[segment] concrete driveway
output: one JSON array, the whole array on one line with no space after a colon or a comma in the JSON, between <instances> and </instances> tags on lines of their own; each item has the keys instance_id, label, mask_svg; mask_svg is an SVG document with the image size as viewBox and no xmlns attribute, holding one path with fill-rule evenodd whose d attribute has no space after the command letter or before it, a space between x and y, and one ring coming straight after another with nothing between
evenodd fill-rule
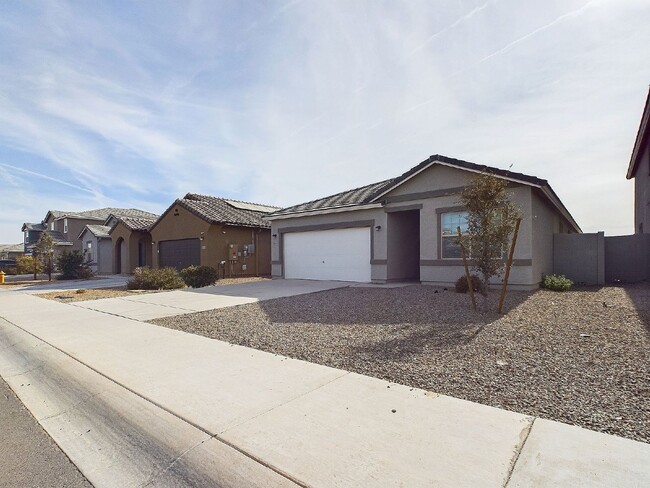
<instances>
[{"instance_id":1,"label":"concrete driveway","mask_svg":"<svg viewBox=\"0 0 650 488\"><path fill-rule=\"evenodd\" d=\"M136 320L147 320L227 307L261 301L316 292L349 286L350 283L331 281L287 280L267 280L224 286L213 286L197 289L187 289L144 294L139 296L120 297L85 301L70 304L82 308L106 313Z\"/></svg>"}]
</instances>

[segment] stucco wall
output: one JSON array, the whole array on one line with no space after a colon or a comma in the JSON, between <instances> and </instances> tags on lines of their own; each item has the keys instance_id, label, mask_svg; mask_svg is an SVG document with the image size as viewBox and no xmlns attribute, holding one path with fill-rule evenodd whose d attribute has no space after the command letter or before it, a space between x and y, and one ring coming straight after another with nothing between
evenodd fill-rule
<instances>
[{"instance_id":1,"label":"stucco wall","mask_svg":"<svg viewBox=\"0 0 650 488\"><path fill-rule=\"evenodd\" d=\"M210 224L186 209L180 205L176 205L166 212L151 231L151 237L156 251L153 257L153 266L158 267L158 247L160 241L199 238L200 242L200 264L215 267L222 261L226 261L226 275L241 276L253 276L259 274L270 274L270 230L245 227L239 227ZM230 262L229 257L229 244L237 245L241 254L236 261ZM244 245L255 244L255 254L244 256Z\"/></svg>"},{"instance_id":2,"label":"stucco wall","mask_svg":"<svg viewBox=\"0 0 650 488\"><path fill-rule=\"evenodd\" d=\"M554 234L554 254L553 273L563 275L578 284L601 285L605 283L605 243L604 232L587 234Z\"/></svg>"},{"instance_id":3,"label":"stucco wall","mask_svg":"<svg viewBox=\"0 0 650 488\"><path fill-rule=\"evenodd\" d=\"M634 180L635 192L635 233L650 233L650 145L646 143L645 147L641 152L641 156Z\"/></svg>"},{"instance_id":4,"label":"stucco wall","mask_svg":"<svg viewBox=\"0 0 650 488\"><path fill-rule=\"evenodd\" d=\"M98 241L96 249L97 249L97 255L96 259L97 265L97 272L101 274L109 274L113 272L112 247L112 240L104 238L99 240Z\"/></svg>"},{"instance_id":5,"label":"stucco wall","mask_svg":"<svg viewBox=\"0 0 650 488\"><path fill-rule=\"evenodd\" d=\"M605 282L610 283L632 283L646 280L650 278L650 233L647 229L644 234L638 234L626 236L604 237L605 261Z\"/></svg>"},{"instance_id":6,"label":"stucco wall","mask_svg":"<svg viewBox=\"0 0 650 488\"><path fill-rule=\"evenodd\" d=\"M391 228L388 217L390 211L418 207L420 214L420 281L429 283L450 285L465 273L461 260L443 260L440 251L440 215L446 211L461 210L458 189L467 183L473 174L457 169L436 165L381 198L387 204L380 208L289 218L272 221L272 233L277 235L272 241L273 276L280 277L283 273L281 252L283 233L302 228L309 229L315 226L345 225L368 221L372 221L372 281L381 281L390 279L387 268L388 256L388 238ZM521 208L523 217L519 233L510 280L514 288L531 288L537 286L541 278L533 276L533 226L538 224L532 220L532 199L530 186L512 184L508 189L514 203ZM548 256L544 256L542 267L548 267ZM373 230L376 225L382 226L379 231Z\"/></svg>"},{"instance_id":7,"label":"stucco wall","mask_svg":"<svg viewBox=\"0 0 650 488\"><path fill-rule=\"evenodd\" d=\"M533 262L533 277L537 282L541 282L542 275L553 273L554 234L559 233L560 229L559 223L560 219L556 211L549 206L540 196L537 191L531 191L532 212L531 216L533 224L532 227L532 254L535 258Z\"/></svg>"},{"instance_id":8,"label":"stucco wall","mask_svg":"<svg viewBox=\"0 0 650 488\"><path fill-rule=\"evenodd\" d=\"M90 256L91 269L94 273L107 274L113 273L113 269L112 242L110 238L104 238L98 239L95 235L88 231L86 231L81 237L80 241L83 249L86 253L86 262ZM88 244L89 240L91 245L91 249L88 249ZM89 250L91 254L88 254Z\"/></svg>"}]
</instances>

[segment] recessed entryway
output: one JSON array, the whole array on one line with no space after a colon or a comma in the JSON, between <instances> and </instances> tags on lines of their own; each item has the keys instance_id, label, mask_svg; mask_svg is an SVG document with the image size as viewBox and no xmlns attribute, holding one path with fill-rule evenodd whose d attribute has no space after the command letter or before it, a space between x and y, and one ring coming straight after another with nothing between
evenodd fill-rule
<instances>
[{"instance_id":1,"label":"recessed entryway","mask_svg":"<svg viewBox=\"0 0 650 488\"><path fill-rule=\"evenodd\" d=\"M420 210L408 210L391 212L387 214L387 280L392 281L420 281Z\"/></svg>"}]
</instances>

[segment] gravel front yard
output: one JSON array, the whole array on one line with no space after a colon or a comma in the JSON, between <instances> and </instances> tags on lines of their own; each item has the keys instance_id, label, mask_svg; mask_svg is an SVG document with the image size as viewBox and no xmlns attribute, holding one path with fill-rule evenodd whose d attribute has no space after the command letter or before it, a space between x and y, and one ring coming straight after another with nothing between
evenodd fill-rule
<instances>
[{"instance_id":1,"label":"gravel front yard","mask_svg":"<svg viewBox=\"0 0 650 488\"><path fill-rule=\"evenodd\" d=\"M478 314L471 311L468 296L427 286L412 286L390 289L368 288L347 288L156 320L152 323L221 340L376 377L493 406L564 422L650 443L650 283L625 287L612 287L557 293L541 290L534 293L510 293L506 303L507 314L502 316L492 313Z\"/></svg>"}]
</instances>

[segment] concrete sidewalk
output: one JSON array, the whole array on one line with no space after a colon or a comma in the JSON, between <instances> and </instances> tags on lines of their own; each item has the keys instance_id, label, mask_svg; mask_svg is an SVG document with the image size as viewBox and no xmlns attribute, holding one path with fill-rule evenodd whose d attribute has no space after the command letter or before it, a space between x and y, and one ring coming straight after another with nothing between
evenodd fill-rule
<instances>
[{"instance_id":1,"label":"concrete sidewalk","mask_svg":"<svg viewBox=\"0 0 650 488\"><path fill-rule=\"evenodd\" d=\"M0 315L9 322L0 322L0 373L94 486L122 486L430 486L647 486L650 482L650 445L539 419L321 366L72 306L12 292L0 294Z\"/></svg>"},{"instance_id":2,"label":"concrete sidewalk","mask_svg":"<svg viewBox=\"0 0 650 488\"><path fill-rule=\"evenodd\" d=\"M137 320L146 320L221 308L267 300L310 293L349 286L349 283L333 281L286 280L268 280L223 286L212 286L196 289L187 289L145 294L136 296L109 298L71 303L75 306Z\"/></svg>"}]
</instances>

